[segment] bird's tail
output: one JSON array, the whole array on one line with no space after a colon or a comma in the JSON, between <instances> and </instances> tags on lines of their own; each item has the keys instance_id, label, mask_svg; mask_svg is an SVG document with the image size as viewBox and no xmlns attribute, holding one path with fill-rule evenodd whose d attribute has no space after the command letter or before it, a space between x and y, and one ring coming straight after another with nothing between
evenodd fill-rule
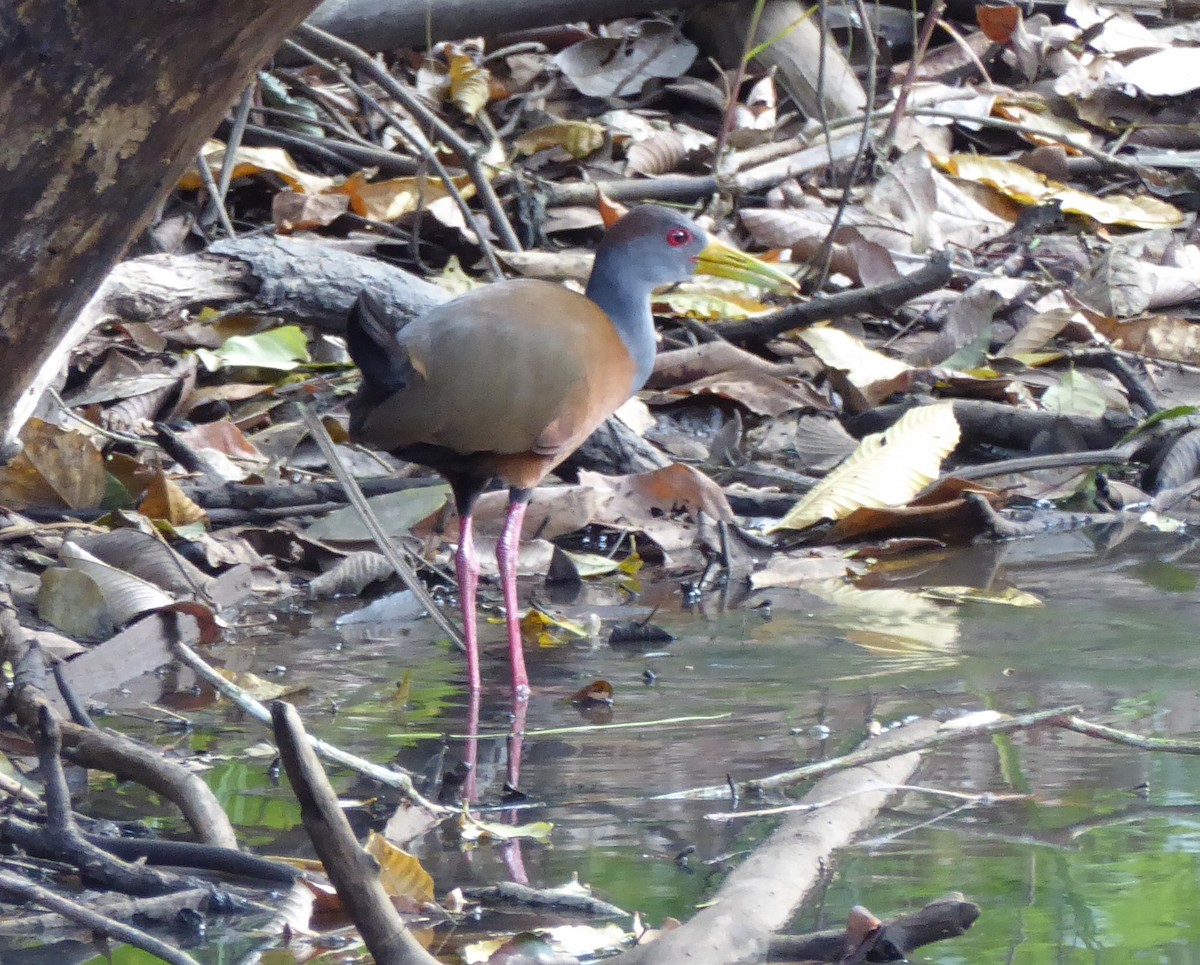
<instances>
[{"instance_id":1,"label":"bird's tail","mask_svg":"<svg viewBox=\"0 0 1200 965\"><path fill-rule=\"evenodd\" d=\"M362 291L356 300L348 317L345 336L350 356L362 372L364 389L377 396L385 397L405 387L411 379L412 369L408 354L397 340L395 328L390 322L387 308L379 298L367 291Z\"/></svg>"},{"instance_id":2,"label":"bird's tail","mask_svg":"<svg viewBox=\"0 0 1200 965\"><path fill-rule=\"evenodd\" d=\"M364 376L358 391L348 405L350 436L358 440L365 421L376 407L408 385L414 373L408 354L397 338L386 307L376 296L364 290L356 300L348 316L345 337L349 354Z\"/></svg>"}]
</instances>

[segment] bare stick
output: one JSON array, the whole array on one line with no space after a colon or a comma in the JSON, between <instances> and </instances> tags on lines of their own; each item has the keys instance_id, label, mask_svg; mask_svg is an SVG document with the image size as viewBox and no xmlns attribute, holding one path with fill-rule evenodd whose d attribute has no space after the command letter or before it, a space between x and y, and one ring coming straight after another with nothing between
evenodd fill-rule
<instances>
[{"instance_id":1,"label":"bare stick","mask_svg":"<svg viewBox=\"0 0 1200 965\"><path fill-rule=\"evenodd\" d=\"M383 767L344 751L318 738L308 735L314 751L329 761L336 763L389 787L399 790L411 801L439 816L447 814L450 810L428 801L417 792L409 775L402 771ZM255 719L270 726L272 722L271 715L267 707L218 673L187 645L177 640L173 642L173 649L178 658L227 698Z\"/></svg>"},{"instance_id":2,"label":"bare stick","mask_svg":"<svg viewBox=\"0 0 1200 965\"><path fill-rule=\"evenodd\" d=\"M1200 755L1200 741L1145 737L1084 720L1075 716L1070 716L1064 720L1055 722L1055 726L1091 737L1125 745L1144 750L1192 755Z\"/></svg>"},{"instance_id":3,"label":"bare stick","mask_svg":"<svg viewBox=\"0 0 1200 965\"><path fill-rule=\"evenodd\" d=\"M360 846L317 758L295 708L283 701L274 701L271 708L276 741L290 782L300 804L302 820L317 853L346 911L354 922L377 965L436 965L436 961L410 934L381 884L378 863Z\"/></svg>"},{"instance_id":4,"label":"bare stick","mask_svg":"<svg viewBox=\"0 0 1200 965\"><path fill-rule=\"evenodd\" d=\"M980 737L1026 729L1043 724L1060 722L1069 718L1081 709L1077 706L1068 706L1011 717L1006 717L964 727L944 726L933 734L909 741L893 741L883 744L872 742L849 754L814 763L763 778L739 783L736 787L742 796L763 789L784 787L858 766L884 760L896 755L958 743ZM717 799L730 796L727 784L685 790L655 796L650 800Z\"/></svg>"},{"instance_id":5,"label":"bare stick","mask_svg":"<svg viewBox=\"0 0 1200 965\"><path fill-rule=\"evenodd\" d=\"M325 47L372 78L400 102L405 109L427 127L433 130L460 158L475 185L478 196L488 214L493 229L505 250L520 251L521 246L505 214L498 198L472 146L457 134L455 130L430 109L410 90L398 81L363 50L309 24L303 24L297 30L298 34Z\"/></svg>"},{"instance_id":6,"label":"bare stick","mask_svg":"<svg viewBox=\"0 0 1200 965\"><path fill-rule=\"evenodd\" d=\"M195 161L199 175L211 202L215 207L221 223L229 238L236 238L236 233L224 204L219 195L218 188L208 164L202 153L198 153Z\"/></svg>"},{"instance_id":7,"label":"bare stick","mask_svg":"<svg viewBox=\"0 0 1200 965\"><path fill-rule=\"evenodd\" d=\"M301 405L301 412L304 422L345 491L351 503L383 554L401 579L442 630L447 633L458 648L465 652L465 645L459 631L432 598L409 563L402 557L376 517L357 483L345 468L332 441L320 420L309 405Z\"/></svg>"},{"instance_id":8,"label":"bare stick","mask_svg":"<svg viewBox=\"0 0 1200 965\"><path fill-rule=\"evenodd\" d=\"M33 903L50 910L94 932L113 938L140 949L172 965L198 965L195 959L183 952L134 927L118 922L97 913L78 903L56 894L19 876L0 871L0 892L9 898Z\"/></svg>"}]
</instances>

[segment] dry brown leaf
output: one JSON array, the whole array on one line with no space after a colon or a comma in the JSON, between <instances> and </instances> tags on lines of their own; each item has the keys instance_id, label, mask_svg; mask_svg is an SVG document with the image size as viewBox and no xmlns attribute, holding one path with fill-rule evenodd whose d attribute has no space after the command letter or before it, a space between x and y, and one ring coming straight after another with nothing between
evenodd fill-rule
<instances>
[{"instance_id":1,"label":"dry brown leaf","mask_svg":"<svg viewBox=\"0 0 1200 965\"><path fill-rule=\"evenodd\" d=\"M30 419L21 433L23 451L6 466L0 468L0 505L13 509L42 508L62 508L81 509L98 507L104 498L106 479L103 456L87 436L81 433L66 430L38 419Z\"/></svg>"},{"instance_id":2,"label":"dry brown leaf","mask_svg":"<svg viewBox=\"0 0 1200 965\"><path fill-rule=\"evenodd\" d=\"M1060 202L1063 211L1089 217L1103 224L1115 224L1146 228L1177 227L1184 222L1184 214L1172 205L1144 194L1135 196L1111 194L1101 197L1089 194L1036 173L1020 164L992 157L964 154L934 156L933 161L954 177L988 186L1023 205L1043 204L1054 199Z\"/></svg>"},{"instance_id":3,"label":"dry brown leaf","mask_svg":"<svg viewBox=\"0 0 1200 965\"><path fill-rule=\"evenodd\" d=\"M777 417L787 412L800 409L832 410L829 402L806 383L792 384L774 375L763 372L742 372L714 375L652 394L644 399L650 404L672 404L690 396L711 395L726 398L737 402L756 414Z\"/></svg>"},{"instance_id":4,"label":"dry brown leaf","mask_svg":"<svg viewBox=\"0 0 1200 965\"><path fill-rule=\"evenodd\" d=\"M1128 320L1100 319L1093 323L1098 331L1112 340L1115 347L1161 359L1194 364L1200 363L1200 327L1188 319L1169 315L1150 315Z\"/></svg>"},{"instance_id":5,"label":"dry brown leaf","mask_svg":"<svg viewBox=\"0 0 1200 965\"><path fill-rule=\"evenodd\" d=\"M246 437L230 419L226 418L198 425L178 433L179 438L198 449L211 450L233 459L241 459L266 463L266 458Z\"/></svg>"},{"instance_id":6,"label":"dry brown leaf","mask_svg":"<svg viewBox=\"0 0 1200 965\"><path fill-rule=\"evenodd\" d=\"M329 176L311 174L301 169L284 149L273 147L255 147L241 145L234 154L233 179L264 173L277 175L295 189L310 194L322 194L335 186L337 180ZM200 156L215 178L219 178L227 147L219 141L211 140L201 149ZM193 167L180 178L179 187L184 190L197 190L204 186L197 168Z\"/></svg>"},{"instance_id":7,"label":"dry brown leaf","mask_svg":"<svg viewBox=\"0 0 1200 965\"><path fill-rule=\"evenodd\" d=\"M635 97L650 79L655 77L678 78L691 66L698 53L697 47L685 39L674 24L663 21L646 20L640 23L623 37L594 38L569 46L554 57L555 63L582 93L595 97Z\"/></svg>"},{"instance_id":8,"label":"dry brown leaf","mask_svg":"<svg viewBox=\"0 0 1200 965\"><path fill-rule=\"evenodd\" d=\"M721 488L704 474L689 466L673 464L662 469L646 473L621 477L609 477L586 471L580 473L580 484L595 492L598 503L592 522L628 531L642 531L667 552L687 549L694 544L696 533L695 517L699 509L711 520L732 521L734 517ZM687 513L691 520L679 516L679 512Z\"/></svg>"},{"instance_id":9,"label":"dry brown leaf","mask_svg":"<svg viewBox=\"0 0 1200 965\"><path fill-rule=\"evenodd\" d=\"M428 208L437 201L449 197L441 179L422 176L402 177L368 183L363 173L356 172L330 191L349 195L351 208L356 214L376 221L389 222L398 220L422 207ZM452 180L465 200L474 196L474 185L469 175L461 175Z\"/></svg>"},{"instance_id":10,"label":"dry brown leaf","mask_svg":"<svg viewBox=\"0 0 1200 965\"><path fill-rule=\"evenodd\" d=\"M138 508L143 515L150 519L166 521L176 528L199 523L207 523L208 517L204 510L185 494L176 482L167 477L160 468L151 479L145 490L144 495Z\"/></svg>"},{"instance_id":11,"label":"dry brown leaf","mask_svg":"<svg viewBox=\"0 0 1200 965\"><path fill-rule=\"evenodd\" d=\"M1009 43L1021 17L1021 9L1014 4L1001 4L981 3L976 6L976 19L984 35L994 43L1005 45Z\"/></svg>"},{"instance_id":12,"label":"dry brown leaf","mask_svg":"<svg viewBox=\"0 0 1200 965\"><path fill-rule=\"evenodd\" d=\"M288 190L276 192L272 200L272 220L281 233L285 234L327 226L348 211L350 200L346 194L328 194L314 195Z\"/></svg>"},{"instance_id":13,"label":"dry brown leaf","mask_svg":"<svg viewBox=\"0 0 1200 965\"><path fill-rule=\"evenodd\" d=\"M458 52L452 55L449 60L450 92L451 101L468 117L474 118L490 99L491 76L488 70L479 64L473 56L467 53Z\"/></svg>"},{"instance_id":14,"label":"dry brown leaf","mask_svg":"<svg viewBox=\"0 0 1200 965\"><path fill-rule=\"evenodd\" d=\"M865 507L857 509L833 525L823 538L823 542L834 544L869 538L875 540L904 539L921 537L937 541L940 545L964 545L984 531L987 523L969 506L962 494L967 491L983 495L994 507L1004 504L1004 494L980 485L955 479L946 479L933 491L903 507Z\"/></svg>"},{"instance_id":15,"label":"dry brown leaf","mask_svg":"<svg viewBox=\"0 0 1200 965\"><path fill-rule=\"evenodd\" d=\"M688 150L679 134L673 131L660 131L651 137L632 144L626 151L626 170L627 174L662 175L677 170L687 156Z\"/></svg>"}]
</instances>

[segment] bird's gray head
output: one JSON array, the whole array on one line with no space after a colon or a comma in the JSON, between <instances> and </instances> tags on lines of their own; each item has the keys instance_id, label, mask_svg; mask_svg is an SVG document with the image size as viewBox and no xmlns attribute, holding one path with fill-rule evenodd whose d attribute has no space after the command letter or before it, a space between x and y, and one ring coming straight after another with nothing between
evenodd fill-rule
<instances>
[{"instance_id":1,"label":"bird's gray head","mask_svg":"<svg viewBox=\"0 0 1200 965\"><path fill-rule=\"evenodd\" d=\"M709 243L705 231L683 213L650 204L633 208L606 233L597 252L597 269L602 267L608 275L629 284L650 289L690 279L696 271L696 259Z\"/></svg>"}]
</instances>

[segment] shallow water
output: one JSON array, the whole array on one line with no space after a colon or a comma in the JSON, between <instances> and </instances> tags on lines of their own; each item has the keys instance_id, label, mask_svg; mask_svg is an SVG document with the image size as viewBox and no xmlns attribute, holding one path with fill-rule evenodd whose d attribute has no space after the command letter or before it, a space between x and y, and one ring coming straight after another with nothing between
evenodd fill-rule
<instances>
[{"instance_id":1,"label":"shallow water","mask_svg":"<svg viewBox=\"0 0 1200 965\"><path fill-rule=\"evenodd\" d=\"M990 707L1011 712L1078 703L1086 717L1124 729L1170 737L1200 737L1199 554L1178 536L1079 533L927 557L874 574L864 585L892 591L942 585L1013 586L1040 596L1045 607L1025 609L979 603L953 606L891 593L864 603L843 591L767 591L725 610L717 593L688 608L676 585L654 586L631 608L610 585L593 587L563 611L574 618L598 612L606 621L649 613L678 640L653 652L598 643L528 648L534 695L529 705L520 784L534 802L519 818L555 822L552 844L465 850L447 836L430 834L414 846L440 891L522 875L534 886L559 885L576 873L602 897L655 921L666 914L685 919L718 881L724 867L771 829L768 821L711 822L704 818L729 802L653 801L654 794L764 775L854 748L869 722ZM966 792L1031 793L1034 799L949 813L955 805L925 794L898 794L867 839L838 855L830 878L796 918L797 929L837 926L854 903L888 916L957 889L982 906L982 916L968 936L923 949L916 959L948 965L971 962L1200 963L1200 758L1150 754L1054 730L947 747L928 756L915 780L920 785ZM310 689L296 698L312 731L360 755L423 772L444 745L438 734L461 734L466 726L465 667L425 622L372 639L341 634L332 621L356 602L296 604L247 618L212 659ZM162 676L160 701L188 715L197 729L186 738L117 714L107 721L161 744L178 741L217 760L207 774L249 846L266 853L309 853L293 802L268 777L269 758L246 753L266 732L199 692L188 670ZM485 626L483 731L503 732L510 722L502 626ZM93 793L88 809L124 820L158 812L167 831L179 825L139 791L123 788ZM616 695L609 723L639 725L621 730L597 725L564 699L597 677L612 682ZM505 741L481 741L477 777L483 802L498 801L504 776ZM193 954L205 963L235 961L251 942L233 935ZM343 797L373 798L378 790L342 771L333 775ZM448 763L463 755L462 739L445 742ZM655 724L681 716L712 719ZM406 701L395 699L407 674ZM771 600L770 616L753 606Z\"/></svg>"}]
</instances>

